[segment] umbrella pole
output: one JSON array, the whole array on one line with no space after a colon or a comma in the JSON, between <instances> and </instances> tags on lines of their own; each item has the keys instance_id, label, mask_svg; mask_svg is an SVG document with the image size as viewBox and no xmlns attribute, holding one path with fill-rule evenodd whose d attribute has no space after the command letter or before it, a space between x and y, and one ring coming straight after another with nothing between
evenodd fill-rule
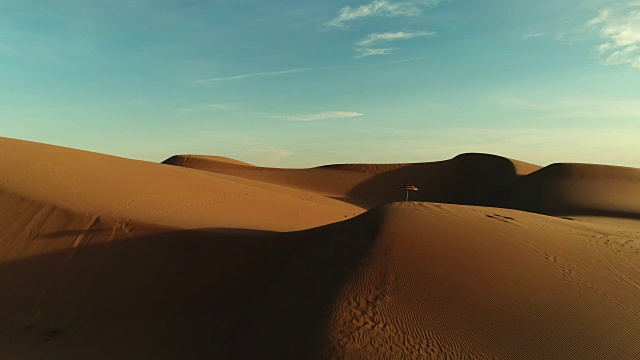
<instances>
[{"instance_id":1,"label":"umbrella pole","mask_svg":"<svg viewBox=\"0 0 640 360\"><path fill-rule=\"evenodd\" d=\"M406 195L405 202L408 202L408 196L409 192L410 191L406 190Z\"/></svg>"}]
</instances>

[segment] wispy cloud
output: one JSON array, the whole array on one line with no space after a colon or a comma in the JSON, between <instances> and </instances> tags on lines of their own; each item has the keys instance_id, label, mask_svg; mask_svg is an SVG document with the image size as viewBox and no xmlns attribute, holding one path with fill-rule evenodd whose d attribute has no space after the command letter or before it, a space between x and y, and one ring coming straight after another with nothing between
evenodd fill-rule
<instances>
[{"instance_id":1,"label":"wispy cloud","mask_svg":"<svg viewBox=\"0 0 640 360\"><path fill-rule=\"evenodd\" d=\"M380 43L393 41L410 39L420 37L431 36L435 34L435 32L417 31L401 31L397 32L374 33L370 34L364 39L356 43L356 45L366 47L374 45Z\"/></svg>"},{"instance_id":2,"label":"wispy cloud","mask_svg":"<svg viewBox=\"0 0 640 360\"><path fill-rule=\"evenodd\" d=\"M398 2L386 0L374 0L373 2L354 8L347 6L340 9L337 16L325 25L345 29L349 27L344 23L363 18L376 16L389 17L408 16L408 17L420 15L425 8L431 8L437 6L441 0L422 0L400 1Z\"/></svg>"},{"instance_id":3,"label":"wispy cloud","mask_svg":"<svg viewBox=\"0 0 640 360\"><path fill-rule=\"evenodd\" d=\"M269 116L269 118L278 120L308 122L312 121L332 119L343 118L349 118L362 116L365 115L360 113L354 112L339 112L332 111L328 112L323 112L315 114L305 115L277 115Z\"/></svg>"},{"instance_id":4,"label":"wispy cloud","mask_svg":"<svg viewBox=\"0 0 640 360\"><path fill-rule=\"evenodd\" d=\"M430 56L424 56L422 57L418 57L402 59L388 62L387 64L396 64L424 60L433 58Z\"/></svg>"},{"instance_id":5,"label":"wispy cloud","mask_svg":"<svg viewBox=\"0 0 640 360\"><path fill-rule=\"evenodd\" d=\"M356 43L356 50L358 53L354 58L360 58L379 55L387 55L392 52L395 48L374 48L370 47L383 43L401 40L405 40L420 37L431 36L435 34L435 32L420 31L399 31L397 32L372 33L362 40Z\"/></svg>"},{"instance_id":6,"label":"wispy cloud","mask_svg":"<svg viewBox=\"0 0 640 360\"><path fill-rule=\"evenodd\" d=\"M535 38L540 37L545 35L544 33L540 32L536 33L531 33L523 35L522 40L527 40L531 38Z\"/></svg>"},{"instance_id":7,"label":"wispy cloud","mask_svg":"<svg viewBox=\"0 0 640 360\"><path fill-rule=\"evenodd\" d=\"M195 81L197 83L218 82L223 81L240 80L248 78L257 77L264 77L282 75L296 73L304 72L314 70L313 68L299 68L297 69L292 69L280 71L266 72L261 72L244 74L225 77L220 77L204 79L200 79Z\"/></svg>"},{"instance_id":8,"label":"wispy cloud","mask_svg":"<svg viewBox=\"0 0 640 360\"><path fill-rule=\"evenodd\" d=\"M633 2L622 6L605 8L600 12L598 16L590 21L589 25L598 29L600 34L606 41L597 47L598 52L604 57L604 64L611 65L627 64L640 69L640 2Z\"/></svg>"},{"instance_id":9,"label":"wispy cloud","mask_svg":"<svg viewBox=\"0 0 640 360\"><path fill-rule=\"evenodd\" d=\"M354 57L357 58L362 58L370 56L383 55L387 55L394 50L396 49L393 48L360 48L355 50L360 53Z\"/></svg>"}]
</instances>

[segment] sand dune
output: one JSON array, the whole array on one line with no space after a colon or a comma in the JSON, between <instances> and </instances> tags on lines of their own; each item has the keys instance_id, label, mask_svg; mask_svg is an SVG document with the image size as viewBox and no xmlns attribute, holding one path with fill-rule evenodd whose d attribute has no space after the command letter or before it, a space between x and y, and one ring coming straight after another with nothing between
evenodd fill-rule
<instances>
[{"instance_id":1,"label":"sand dune","mask_svg":"<svg viewBox=\"0 0 640 360\"><path fill-rule=\"evenodd\" d=\"M612 166L585 164L552 164L519 180L510 191L510 199L503 205L541 213L557 215L585 215L627 217L640 218L640 169Z\"/></svg>"},{"instance_id":2,"label":"sand dune","mask_svg":"<svg viewBox=\"0 0 640 360\"><path fill-rule=\"evenodd\" d=\"M288 266L286 274L277 280L256 313L264 315L254 324L257 346L247 348L246 359L257 355L266 348L287 358L319 356L334 359L408 358L453 359L577 359L632 358L640 353L636 330L640 324L639 226L633 223L622 236L620 230L511 210L428 203L406 203L377 208L344 224L331 226L334 237L319 239ZM308 324L322 324L325 311L330 319L309 339ZM326 272L326 262L332 262L332 272Z\"/></svg>"},{"instance_id":3,"label":"sand dune","mask_svg":"<svg viewBox=\"0 0 640 360\"><path fill-rule=\"evenodd\" d=\"M446 161L410 164L352 164L330 165L307 169L283 169L248 166L226 166L231 161L216 157L196 156L175 156L165 161L166 164L181 166L305 190L353 203L367 209L387 203L404 199L404 193L396 189L399 184L409 183L417 186L421 190L411 193L411 200L458 204L490 206L517 209L552 215L584 215L625 217L640 217L640 202L635 200L640 197L640 169L604 165L559 163L544 167L488 154L463 154Z\"/></svg>"},{"instance_id":4,"label":"sand dune","mask_svg":"<svg viewBox=\"0 0 640 360\"><path fill-rule=\"evenodd\" d=\"M273 230L298 230L341 220L358 214L363 210L355 206L311 193L272 184L218 174L169 167L153 163L132 160L59 147L0 138L0 184L3 194L12 194L44 204L75 212L113 219L135 219L138 223L158 224L180 228L214 227Z\"/></svg>"},{"instance_id":5,"label":"sand dune","mask_svg":"<svg viewBox=\"0 0 640 360\"><path fill-rule=\"evenodd\" d=\"M366 208L370 208L390 202L404 200L404 192L397 190L398 184L411 183L421 190L411 194L413 200L482 205L497 205L496 193L501 193L505 187L510 186L518 177L529 174L539 169L539 166L497 156L484 154L463 154L449 160L436 162L408 164L350 164L330 165L307 169L284 169L247 166L228 166L217 157L195 156L174 156L164 161L165 164L181 166L244 178L301 189L344 200Z\"/></svg>"},{"instance_id":6,"label":"sand dune","mask_svg":"<svg viewBox=\"0 0 640 360\"><path fill-rule=\"evenodd\" d=\"M640 184L637 169L578 164L560 164L544 168L492 155L468 154L436 163L375 165L332 165L309 169L268 169L224 158L176 155L161 165L29 142L0 138L0 359L375 359L628 359L640 357L637 330L640 326L640 223L633 199ZM407 181L420 187L414 202L380 205L403 197L397 186ZM568 216L570 220L490 205Z\"/></svg>"}]
</instances>

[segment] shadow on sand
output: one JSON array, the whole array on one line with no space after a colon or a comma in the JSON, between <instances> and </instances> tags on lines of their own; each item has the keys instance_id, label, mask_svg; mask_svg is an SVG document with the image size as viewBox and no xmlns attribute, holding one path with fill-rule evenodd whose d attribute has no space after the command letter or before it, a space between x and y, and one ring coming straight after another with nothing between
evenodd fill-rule
<instances>
[{"instance_id":1,"label":"shadow on sand","mask_svg":"<svg viewBox=\"0 0 640 360\"><path fill-rule=\"evenodd\" d=\"M378 230L373 222L357 218L346 222L298 232L280 233L234 229L208 229L130 236L120 239L109 239L107 232L60 232L55 235L74 237L84 233L89 243L74 249L69 248L0 264L0 311L3 315L0 335L8 340L0 344L1 353L37 359L92 358L96 359L133 358L176 359L180 358L201 359L314 358L323 342L328 313L340 289L372 246ZM30 352L22 353L19 344L27 344ZM50 236L42 239L50 243L60 241Z\"/></svg>"},{"instance_id":2,"label":"shadow on sand","mask_svg":"<svg viewBox=\"0 0 640 360\"><path fill-rule=\"evenodd\" d=\"M562 177L556 176L558 165L551 165L527 175L519 175L512 161L496 155L468 153L460 155L450 160L438 162L411 164L379 174L353 188L346 198L335 198L367 209L386 203L404 200L405 193L397 187L405 183L417 186L419 190L409 194L410 201L419 201L504 208L520 210L554 216L589 216L640 219L640 212L620 211L595 204L590 208L562 200L562 196L554 196L554 186L562 181ZM623 205L630 209L633 203ZM615 188L607 190L615 193ZM380 192L381 188L389 191ZM584 197L591 196L585 192Z\"/></svg>"},{"instance_id":3,"label":"shadow on sand","mask_svg":"<svg viewBox=\"0 0 640 360\"><path fill-rule=\"evenodd\" d=\"M499 156L484 154L462 154L450 160L437 162L410 164L397 169L382 173L360 184L351 190L348 197L352 199L355 205L369 208L386 203L404 200L406 194L397 187L405 183L417 186L420 190L409 194L410 200L470 205L499 206L506 196L506 192L519 177L513 163L508 159ZM379 189L389 189L382 194Z\"/></svg>"}]
</instances>

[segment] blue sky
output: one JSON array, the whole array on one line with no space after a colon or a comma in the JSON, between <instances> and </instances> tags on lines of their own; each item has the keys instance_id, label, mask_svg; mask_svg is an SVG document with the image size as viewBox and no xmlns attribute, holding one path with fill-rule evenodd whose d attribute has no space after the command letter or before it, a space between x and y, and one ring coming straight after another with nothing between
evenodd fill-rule
<instances>
[{"instance_id":1,"label":"blue sky","mask_svg":"<svg viewBox=\"0 0 640 360\"><path fill-rule=\"evenodd\" d=\"M554 162L590 162L640 167L640 1L572 0L537 2L517 0L326 0L320 1L196 0L181 2L163 0L0 0L0 135L158 162L176 153L222 155L266 166L300 167L349 162L416 162L446 159L463 152L489 152L543 165Z\"/></svg>"}]
</instances>

